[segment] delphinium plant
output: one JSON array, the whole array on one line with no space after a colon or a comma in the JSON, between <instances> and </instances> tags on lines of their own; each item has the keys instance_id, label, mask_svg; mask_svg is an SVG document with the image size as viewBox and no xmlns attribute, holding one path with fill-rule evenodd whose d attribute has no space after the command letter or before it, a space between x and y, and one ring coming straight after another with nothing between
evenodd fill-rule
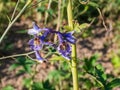
<instances>
[{"instance_id":1,"label":"delphinium plant","mask_svg":"<svg viewBox=\"0 0 120 90\"><path fill-rule=\"evenodd\" d=\"M82 68L84 72L84 74L81 74L80 71L78 72L78 65L76 49L76 40L77 40L74 35L75 33L80 31L79 29L83 27L77 23L77 24L74 23L73 16L73 12L72 1L74 0L67 0L66 5L67 16L68 24L64 29L66 29L62 31L58 29L59 30L55 30L48 28L41 28L36 24L38 23L33 22L33 28L28 30L28 34L32 36L32 40L31 38L28 43L32 51L32 52L27 53L23 54L9 56L0 58L1 59L11 58L16 57L20 57L22 58L17 58L16 63L11 66L10 69L14 69L17 67L22 66L23 68L24 69L20 70L20 73L27 72L29 75L30 76L22 81L24 81L24 85L27 89L32 90L55 90L55 87L51 87L53 86L47 80L42 83L41 82L37 82L34 80L36 73L39 73L36 70L37 65L51 60L51 58L47 56L51 56L54 60L56 58L59 60L66 60L64 61L68 63L66 64L70 66L71 73L71 74L67 74L70 78L70 76L72 73L72 80L73 90L78 90L82 89L79 85L81 81L80 81L81 79L80 78L78 82L78 76L79 74L79 78L87 74L89 74L95 81L96 86L102 90L112 90L115 86L119 86L120 82L120 79L112 79L111 82L107 81L107 75L105 74L103 69L101 65L96 65L95 61L97 60L96 57L93 56L89 59L84 58L84 65L83 65L80 67L79 68ZM28 5L33 1L29 0L28 1L23 8L19 14L14 18L15 11L13 14L13 16L5 32L1 37L0 40L0 44L3 40L3 39L7 33L10 28L13 24L20 16L23 12L28 6ZM42 52L44 49L44 47L50 47L50 49L54 52L50 53L48 51L47 55L43 56L42 53ZM52 40L46 40L46 38L50 38L49 36L50 34L54 34L56 39L56 37L57 37L56 41ZM58 75L56 80L58 80L59 76L62 75L60 72L55 72L54 76L57 75ZM31 54L35 53L36 58L34 59L29 56ZM45 25L47 23L47 19L48 15L46 15ZM9 86L5 88L9 88L6 90L9 90L10 86ZM58 54L55 57L54 59L54 55L54 54ZM31 70L31 66L35 67ZM83 26L87 26L85 23ZM87 4L89 1L90 0L87 0ZM50 0L50 4L52 1ZM91 87L93 86L89 86L87 87ZM29 61L32 60L34 61ZM2 89L5 90L7 89ZM35 62L36 60L36 64Z\"/></svg>"},{"instance_id":2,"label":"delphinium plant","mask_svg":"<svg viewBox=\"0 0 120 90\"><path fill-rule=\"evenodd\" d=\"M77 90L78 86L77 73L76 58L75 59L76 54L76 50L74 44L75 46L76 41L75 37L73 35L74 31L68 32L63 32L63 33L59 31L52 30L48 28L39 28L33 21L33 29L29 29L28 32L28 34L33 35L33 40L32 38L29 42L29 44L31 48L35 53L36 59L37 61L42 63L42 62L46 61L46 58L43 58L40 53L40 50L42 50L43 46L46 45L52 46L60 55L70 62L73 75L74 84L75 90ZM55 42L48 42L50 41L46 42L45 39L46 37L47 39L48 34L51 34L49 33L54 33L56 36L57 34L58 40L55 44ZM71 55L75 56L74 57L74 60L76 61L72 61L72 57ZM72 51L73 48L74 54ZM71 66L74 65L76 66Z\"/></svg>"}]
</instances>

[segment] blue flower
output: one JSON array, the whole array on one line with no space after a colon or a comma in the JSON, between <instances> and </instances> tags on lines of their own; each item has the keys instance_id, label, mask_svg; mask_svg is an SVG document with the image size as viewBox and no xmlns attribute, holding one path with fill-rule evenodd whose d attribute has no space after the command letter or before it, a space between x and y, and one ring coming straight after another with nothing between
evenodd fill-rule
<instances>
[{"instance_id":1,"label":"blue flower","mask_svg":"<svg viewBox=\"0 0 120 90\"><path fill-rule=\"evenodd\" d=\"M60 37L62 40L66 40L68 42L72 44L75 44L76 40L72 34L75 33L73 31L71 32L65 33L57 32L57 33Z\"/></svg>"},{"instance_id":2,"label":"blue flower","mask_svg":"<svg viewBox=\"0 0 120 90\"><path fill-rule=\"evenodd\" d=\"M37 50L36 49L35 54L36 58L38 61L42 63L45 59L42 58L39 51Z\"/></svg>"},{"instance_id":3,"label":"blue flower","mask_svg":"<svg viewBox=\"0 0 120 90\"><path fill-rule=\"evenodd\" d=\"M34 21L33 24L33 28L28 30L28 34L33 35L37 35L41 30L35 23Z\"/></svg>"},{"instance_id":4,"label":"blue flower","mask_svg":"<svg viewBox=\"0 0 120 90\"><path fill-rule=\"evenodd\" d=\"M57 48L58 52L65 58L68 60L72 59L71 58L71 47L70 43L67 42L69 41L64 40L62 34L59 33L58 36L59 40L59 44Z\"/></svg>"},{"instance_id":5,"label":"blue flower","mask_svg":"<svg viewBox=\"0 0 120 90\"><path fill-rule=\"evenodd\" d=\"M28 30L28 34L32 35L36 35L43 31L48 31L50 29L46 28L39 28L37 24L34 22L33 23L33 28Z\"/></svg>"},{"instance_id":6,"label":"blue flower","mask_svg":"<svg viewBox=\"0 0 120 90\"><path fill-rule=\"evenodd\" d=\"M40 50L43 48L44 42L41 38L41 36L35 36L34 39L29 40L29 44L32 50L36 51L35 52L36 59L40 62L43 62L45 59L42 58L39 51Z\"/></svg>"},{"instance_id":7,"label":"blue flower","mask_svg":"<svg viewBox=\"0 0 120 90\"><path fill-rule=\"evenodd\" d=\"M28 30L28 34L33 35L34 35L34 38L30 40L29 39L29 44L32 50L36 51L35 52L36 59L41 62L43 62L45 59L42 58L39 51L42 50L43 46L45 45L54 46L52 47L57 48L58 52L65 58L68 60L71 60L71 44L75 44L76 41L73 35L72 36L73 32L64 33L58 32L60 31L55 31L51 29L45 28L39 28L35 23L34 21L33 23L33 28ZM48 36L49 39L49 35L52 33L53 34L57 34L58 36L59 41L57 47L56 46L54 43L48 40L47 42L46 40ZM39 33L42 32L41 34L43 35L40 35Z\"/></svg>"},{"instance_id":8,"label":"blue flower","mask_svg":"<svg viewBox=\"0 0 120 90\"><path fill-rule=\"evenodd\" d=\"M30 40L29 40L28 44L29 44L32 50L41 50L43 46L44 43L40 36L35 36L35 38Z\"/></svg>"},{"instance_id":9,"label":"blue flower","mask_svg":"<svg viewBox=\"0 0 120 90\"><path fill-rule=\"evenodd\" d=\"M73 31L71 32L65 33L61 33L64 39L73 44L75 44L76 40L74 36L72 34L75 32Z\"/></svg>"}]
</instances>

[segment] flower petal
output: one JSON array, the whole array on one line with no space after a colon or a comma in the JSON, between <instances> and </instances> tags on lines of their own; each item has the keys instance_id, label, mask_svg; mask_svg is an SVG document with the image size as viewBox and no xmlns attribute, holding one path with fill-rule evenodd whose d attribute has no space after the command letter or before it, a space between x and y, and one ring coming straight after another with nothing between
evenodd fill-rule
<instances>
[{"instance_id":1,"label":"flower petal","mask_svg":"<svg viewBox=\"0 0 120 90\"><path fill-rule=\"evenodd\" d=\"M29 35L35 35L39 33L41 31L33 29L29 29L28 32Z\"/></svg>"},{"instance_id":2,"label":"flower petal","mask_svg":"<svg viewBox=\"0 0 120 90\"><path fill-rule=\"evenodd\" d=\"M69 43L68 45L68 43L64 41L65 42L60 43L58 47L57 48L58 52L65 58L69 60L71 59L70 54L71 56L71 47Z\"/></svg>"},{"instance_id":3,"label":"flower petal","mask_svg":"<svg viewBox=\"0 0 120 90\"><path fill-rule=\"evenodd\" d=\"M58 33L58 38L60 43L64 42L63 41L63 37L61 33Z\"/></svg>"},{"instance_id":4,"label":"flower petal","mask_svg":"<svg viewBox=\"0 0 120 90\"><path fill-rule=\"evenodd\" d=\"M33 39L29 40L28 44L29 44L31 49L34 50L41 50L42 49L44 44L40 37L37 36Z\"/></svg>"},{"instance_id":5,"label":"flower petal","mask_svg":"<svg viewBox=\"0 0 120 90\"><path fill-rule=\"evenodd\" d=\"M73 44L75 44L76 40L72 34L75 33L73 31L68 33L63 33L63 37L69 42Z\"/></svg>"},{"instance_id":6,"label":"flower petal","mask_svg":"<svg viewBox=\"0 0 120 90\"><path fill-rule=\"evenodd\" d=\"M28 34L33 35L34 35L38 34L41 30L35 23L34 21L33 23L33 28L28 30Z\"/></svg>"},{"instance_id":7,"label":"flower petal","mask_svg":"<svg viewBox=\"0 0 120 90\"><path fill-rule=\"evenodd\" d=\"M41 64L44 60L41 56L39 51L37 49L35 52L36 59L40 61L38 62L41 62Z\"/></svg>"},{"instance_id":8,"label":"flower petal","mask_svg":"<svg viewBox=\"0 0 120 90\"><path fill-rule=\"evenodd\" d=\"M38 25L34 22L33 23L33 29L35 30L39 30L39 29Z\"/></svg>"},{"instance_id":9,"label":"flower petal","mask_svg":"<svg viewBox=\"0 0 120 90\"><path fill-rule=\"evenodd\" d=\"M30 45L34 45L34 39L30 39L28 43Z\"/></svg>"},{"instance_id":10,"label":"flower petal","mask_svg":"<svg viewBox=\"0 0 120 90\"><path fill-rule=\"evenodd\" d=\"M44 44L40 37L41 36L37 37L34 39L34 48L32 49L37 50L41 50L42 49Z\"/></svg>"},{"instance_id":11,"label":"flower petal","mask_svg":"<svg viewBox=\"0 0 120 90\"><path fill-rule=\"evenodd\" d=\"M71 43L74 44L75 44L76 40L75 38L67 37L66 36L66 40Z\"/></svg>"}]
</instances>

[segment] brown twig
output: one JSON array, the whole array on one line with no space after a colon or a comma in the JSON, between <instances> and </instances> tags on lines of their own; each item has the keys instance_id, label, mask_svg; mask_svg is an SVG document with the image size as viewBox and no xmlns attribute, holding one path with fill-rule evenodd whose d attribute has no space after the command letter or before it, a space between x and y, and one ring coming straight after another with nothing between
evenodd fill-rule
<instances>
[{"instance_id":1,"label":"brown twig","mask_svg":"<svg viewBox=\"0 0 120 90\"><path fill-rule=\"evenodd\" d=\"M58 3L58 19L57 24L56 31L59 31L60 26L61 22L60 17L61 19L61 0L59 0ZM55 35L54 41L58 40L57 39L57 36Z\"/></svg>"},{"instance_id":2,"label":"brown twig","mask_svg":"<svg viewBox=\"0 0 120 90\"><path fill-rule=\"evenodd\" d=\"M99 8L97 8L97 9L102 20L102 23L106 31L108 31L108 29L106 25L102 14Z\"/></svg>"}]
</instances>

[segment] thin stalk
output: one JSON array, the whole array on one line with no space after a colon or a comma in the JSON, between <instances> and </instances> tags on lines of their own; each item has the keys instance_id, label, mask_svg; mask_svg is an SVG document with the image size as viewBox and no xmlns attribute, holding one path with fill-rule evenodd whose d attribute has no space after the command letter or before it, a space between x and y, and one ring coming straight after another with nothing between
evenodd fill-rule
<instances>
[{"instance_id":1,"label":"thin stalk","mask_svg":"<svg viewBox=\"0 0 120 90\"><path fill-rule=\"evenodd\" d=\"M48 17L48 12L45 12L45 23L44 24L46 25ZM52 0L49 0L49 1L48 5L47 10L49 10L52 2Z\"/></svg>"},{"instance_id":2,"label":"thin stalk","mask_svg":"<svg viewBox=\"0 0 120 90\"><path fill-rule=\"evenodd\" d=\"M61 0L58 0L58 17L57 24L56 31L59 31L61 20ZM57 41L57 35L55 35L54 40L54 42Z\"/></svg>"},{"instance_id":3,"label":"thin stalk","mask_svg":"<svg viewBox=\"0 0 120 90\"><path fill-rule=\"evenodd\" d=\"M71 65L72 63L71 67L73 80L73 90L78 90L79 89L78 86L78 77L77 64L77 57L76 48L76 44L72 45L72 55L71 53L72 58ZM68 23L71 28L72 30L73 28L73 22L72 9L72 0L68 0L67 12L68 18Z\"/></svg>"},{"instance_id":4,"label":"thin stalk","mask_svg":"<svg viewBox=\"0 0 120 90\"><path fill-rule=\"evenodd\" d=\"M0 60L5 59L17 57L23 56L27 56L34 53L34 51L32 51L27 53L21 54L12 55L4 57L0 57Z\"/></svg>"},{"instance_id":5,"label":"thin stalk","mask_svg":"<svg viewBox=\"0 0 120 90\"><path fill-rule=\"evenodd\" d=\"M12 21L15 15L16 10L20 1L21 0L18 0L14 9L13 13L12 14L11 21Z\"/></svg>"},{"instance_id":6,"label":"thin stalk","mask_svg":"<svg viewBox=\"0 0 120 90\"><path fill-rule=\"evenodd\" d=\"M30 3L31 3L31 0L29 0L24 6L17 16L13 19L13 22L12 20L10 24L9 22L9 24L5 31L2 35L0 39L0 44L2 42L5 36L9 30L15 22L22 14Z\"/></svg>"},{"instance_id":7,"label":"thin stalk","mask_svg":"<svg viewBox=\"0 0 120 90\"><path fill-rule=\"evenodd\" d=\"M36 63L34 67L33 66L33 71L31 75L31 80L32 78L31 82L31 86L30 84L29 90L33 90L32 86L34 82L35 76L37 73L37 67L39 63Z\"/></svg>"}]
</instances>

